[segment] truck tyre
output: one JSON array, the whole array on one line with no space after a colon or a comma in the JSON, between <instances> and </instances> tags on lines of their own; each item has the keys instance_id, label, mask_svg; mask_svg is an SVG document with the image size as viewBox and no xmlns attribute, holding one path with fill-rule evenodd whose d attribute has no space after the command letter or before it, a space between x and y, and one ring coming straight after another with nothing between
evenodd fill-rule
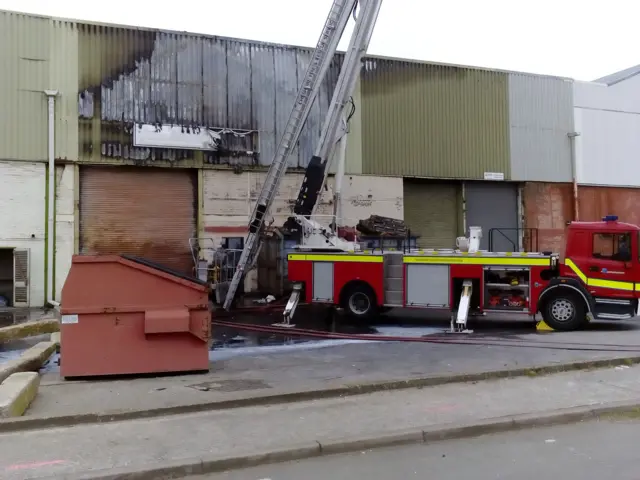
<instances>
[{"instance_id":1,"label":"truck tyre","mask_svg":"<svg viewBox=\"0 0 640 480\"><path fill-rule=\"evenodd\" d=\"M565 290L553 294L549 299L545 301L542 311L542 315L545 322L552 328L559 331L570 331L579 329L587 323L586 311L586 307L583 299L576 293L567 289L562 289Z\"/></svg>"},{"instance_id":2,"label":"truck tyre","mask_svg":"<svg viewBox=\"0 0 640 480\"><path fill-rule=\"evenodd\" d=\"M377 313L377 308L375 292L373 290L370 286L363 284L357 284L347 288L343 296L343 304L342 306L350 317L357 320L368 320L374 317Z\"/></svg>"}]
</instances>

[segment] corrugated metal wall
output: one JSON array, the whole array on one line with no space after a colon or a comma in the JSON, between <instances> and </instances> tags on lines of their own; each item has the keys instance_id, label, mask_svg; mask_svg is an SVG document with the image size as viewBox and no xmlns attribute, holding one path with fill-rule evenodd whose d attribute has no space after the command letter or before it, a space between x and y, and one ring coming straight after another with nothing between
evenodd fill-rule
<instances>
[{"instance_id":1,"label":"corrugated metal wall","mask_svg":"<svg viewBox=\"0 0 640 480\"><path fill-rule=\"evenodd\" d=\"M485 172L503 173L506 179L510 179L508 81L505 73L446 66L377 59L370 59L366 61L362 81L363 173L422 177L482 179Z\"/></svg>"},{"instance_id":2,"label":"corrugated metal wall","mask_svg":"<svg viewBox=\"0 0 640 480\"><path fill-rule=\"evenodd\" d=\"M56 158L76 159L78 150L77 131L77 103L76 99L77 85L77 32L74 23L10 12L0 11L0 61L4 67L0 86L0 159L19 160L45 160L47 156L47 127L48 123L47 102L44 90L56 90L60 93L56 100Z\"/></svg>"},{"instance_id":3,"label":"corrugated metal wall","mask_svg":"<svg viewBox=\"0 0 640 480\"><path fill-rule=\"evenodd\" d=\"M243 134L224 137L226 152L215 154L205 153L204 162L217 164L268 165L271 161L312 54L311 50L285 46L140 29L129 29L81 24L79 60L80 93L83 97L81 142L84 161L102 156L146 160L153 158L179 159L197 156L194 152L152 152L131 147L131 126L132 122L180 124L232 129ZM290 167L305 167L312 156L338 75L343 56L337 56L314 104L300 139L300 148L294 151L289 162ZM101 124L91 120L95 117L100 118Z\"/></svg>"},{"instance_id":4,"label":"corrugated metal wall","mask_svg":"<svg viewBox=\"0 0 640 480\"><path fill-rule=\"evenodd\" d=\"M576 140L577 173L579 183L591 185L629 186L640 186L640 163L637 156L640 151L640 100L637 93L640 88L640 76L636 76L610 86L580 82L575 83L575 116L576 128L581 134Z\"/></svg>"},{"instance_id":5,"label":"corrugated metal wall","mask_svg":"<svg viewBox=\"0 0 640 480\"><path fill-rule=\"evenodd\" d=\"M567 134L573 131L573 115L572 82L566 79L520 74L509 74L509 109L511 164L512 179L520 181L540 181L563 182L571 181L572 177L570 140Z\"/></svg>"}]
</instances>

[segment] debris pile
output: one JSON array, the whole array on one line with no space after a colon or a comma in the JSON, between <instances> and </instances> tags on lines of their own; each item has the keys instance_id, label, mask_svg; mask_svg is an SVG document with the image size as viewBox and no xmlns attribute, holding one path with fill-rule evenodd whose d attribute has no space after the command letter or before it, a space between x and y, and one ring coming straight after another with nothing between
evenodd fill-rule
<instances>
[{"instance_id":1,"label":"debris pile","mask_svg":"<svg viewBox=\"0 0 640 480\"><path fill-rule=\"evenodd\" d=\"M371 215L368 219L360 220L357 225L357 229L363 236L381 236L404 237L407 235L408 231L405 221L377 215Z\"/></svg>"}]
</instances>

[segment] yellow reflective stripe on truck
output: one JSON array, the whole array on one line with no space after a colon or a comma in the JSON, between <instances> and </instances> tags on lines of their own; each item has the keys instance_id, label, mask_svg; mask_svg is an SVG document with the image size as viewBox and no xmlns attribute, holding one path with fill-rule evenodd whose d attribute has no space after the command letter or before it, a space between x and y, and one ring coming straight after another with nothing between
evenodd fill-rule
<instances>
[{"instance_id":1,"label":"yellow reflective stripe on truck","mask_svg":"<svg viewBox=\"0 0 640 480\"><path fill-rule=\"evenodd\" d=\"M288 260L301 261L314 261L337 262L347 262L370 263L383 263L383 257L378 255L359 255L355 254L351 255L347 254L343 255L321 254L288 254Z\"/></svg>"},{"instance_id":2,"label":"yellow reflective stripe on truck","mask_svg":"<svg viewBox=\"0 0 640 480\"><path fill-rule=\"evenodd\" d=\"M423 256L404 256L404 264L452 264L475 265L485 265L489 266L493 265L534 266L550 266L550 258L528 258L507 256L503 257L486 257L471 255L451 256L429 255Z\"/></svg>"},{"instance_id":3,"label":"yellow reflective stripe on truck","mask_svg":"<svg viewBox=\"0 0 640 480\"><path fill-rule=\"evenodd\" d=\"M637 283L611 280L597 279L587 277L577 266L572 260L567 258L564 263L580 278L582 282L588 286L600 288L607 288L616 290L631 291L640 291L640 284Z\"/></svg>"}]
</instances>

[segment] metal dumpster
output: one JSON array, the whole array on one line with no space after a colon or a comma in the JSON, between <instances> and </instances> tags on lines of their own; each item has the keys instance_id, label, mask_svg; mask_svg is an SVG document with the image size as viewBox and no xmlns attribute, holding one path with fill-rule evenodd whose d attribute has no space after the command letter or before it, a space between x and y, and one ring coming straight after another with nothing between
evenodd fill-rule
<instances>
[{"instance_id":1,"label":"metal dumpster","mask_svg":"<svg viewBox=\"0 0 640 480\"><path fill-rule=\"evenodd\" d=\"M185 276L143 259L124 256L90 256L76 255L61 293L61 341L60 368L62 377L93 376L171 372L204 371L209 369L209 343L211 324L207 285L199 280Z\"/></svg>"}]
</instances>

